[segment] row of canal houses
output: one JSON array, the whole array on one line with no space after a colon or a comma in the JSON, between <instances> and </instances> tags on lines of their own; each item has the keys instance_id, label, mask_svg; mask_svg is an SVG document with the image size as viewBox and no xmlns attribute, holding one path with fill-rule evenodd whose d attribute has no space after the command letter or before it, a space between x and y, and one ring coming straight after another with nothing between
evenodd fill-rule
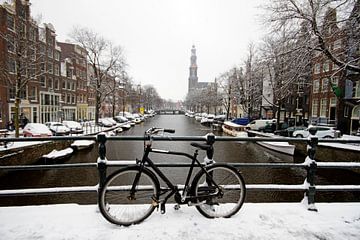
<instances>
[{"instance_id":1,"label":"row of canal houses","mask_svg":"<svg viewBox=\"0 0 360 240\"><path fill-rule=\"evenodd\" d=\"M30 14L30 2L26 0L15 0L11 3L4 2L0 7L0 128L5 128L7 123L14 118L16 73L20 73L22 78L26 80L26 86L21 88L20 113L22 118L26 117L28 121L44 123L50 121L95 119L95 90L88 84L93 74L87 62L87 52L82 47L70 43L56 41L56 30L51 23L39 25L33 19ZM26 48L21 67L17 65L15 60L16 54L15 49ZM104 109L103 114L110 110ZM25 39L23 44L20 39Z\"/></svg>"},{"instance_id":2,"label":"row of canal houses","mask_svg":"<svg viewBox=\"0 0 360 240\"><path fill-rule=\"evenodd\" d=\"M293 85L292 94L281 104L280 117L281 121L291 120L292 124L296 124L300 125L306 122L314 124L324 124L335 125L342 133L355 134L360 130L360 74L352 71L341 69L326 57L325 54L319 51L314 51L309 61L311 62L309 71L305 71L302 80ZM346 24L340 25L337 19L337 13L335 9L328 9L327 13L323 22L322 32L325 37L325 43L338 58L345 62L350 62L355 65L360 66L360 1L356 1L349 17L350 21ZM272 95L271 89L265 87L270 84L265 79L263 83L263 99L259 111L259 115L266 118L277 117L272 108ZM267 99L264 100L264 96L271 96Z\"/></svg>"}]
</instances>

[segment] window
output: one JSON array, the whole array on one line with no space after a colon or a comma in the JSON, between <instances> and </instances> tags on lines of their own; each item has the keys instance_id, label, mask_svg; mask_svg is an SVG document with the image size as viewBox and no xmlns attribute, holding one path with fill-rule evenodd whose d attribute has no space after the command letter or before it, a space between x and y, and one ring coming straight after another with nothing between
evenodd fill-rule
<instances>
[{"instance_id":1,"label":"window","mask_svg":"<svg viewBox=\"0 0 360 240\"><path fill-rule=\"evenodd\" d=\"M322 78L322 87L321 88L322 92L328 92L329 80L328 78L324 78L323 80Z\"/></svg>"},{"instance_id":2,"label":"window","mask_svg":"<svg viewBox=\"0 0 360 240\"><path fill-rule=\"evenodd\" d=\"M326 117L327 104L327 100L328 99L324 98L322 100L321 98L320 112L320 116L322 117Z\"/></svg>"},{"instance_id":3,"label":"window","mask_svg":"<svg viewBox=\"0 0 360 240\"><path fill-rule=\"evenodd\" d=\"M31 101L36 101L37 99L37 87L33 86L30 86L29 89L29 94L28 99Z\"/></svg>"},{"instance_id":4,"label":"window","mask_svg":"<svg viewBox=\"0 0 360 240\"><path fill-rule=\"evenodd\" d=\"M36 28L32 27L30 27L29 32L29 39L32 41L36 41L37 31L36 33Z\"/></svg>"},{"instance_id":5,"label":"window","mask_svg":"<svg viewBox=\"0 0 360 240\"><path fill-rule=\"evenodd\" d=\"M335 50L341 48L342 41L340 40L342 39L338 39L334 42L333 49Z\"/></svg>"},{"instance_id":6,"label":"window","mask_svg":"<svg viewBox=\"0 0 360 240\"><path fill-rule=\"evenodd\" d=\"M15 30L15 23L14 16L9 14L7 16L7 25L8 29L13 30Z\"/></svg>"},{"instance_id":7,"label":"window","mask_svg":"<svg viewBox=\"0 0 360 240\"><path fill-rule=\"evenodd\" d=\"M50 46L48 49L48 56L49 58L53 58L53 50Z\"/></svg>"},{"instance_id":8,"label":"window","mask_svg":"<svg viewBox=\"0 0 360 240\"><path fill-rule=\"evenodd\" d=\"M40 47L39 47L41 55L45 55L45 46L44 45L40 45Z\"/></svg>"},{"instance_id":9,"label":"window","mask_svg":"<svg viewBox=\"0 0 360 240\"><path fill-rule=\"evenodd\" d=\"M9 34L8 33L7 40L7 50L10 52L15 52L14 36Z\"/></svg>"},{"instance_id":10,"label":"window","mask_svg":"<svg viewBox=\"0 0 360 240\"><path fill-rule=\"evenodd\" d=\"M36 61L36 53L35 48L31 47L29 47L28 51L28 55L32 61Z\"/></svg>"},{"instance_id":11,"label":"window","mask_svg":"<svg viewBox=\"0 0 360 240\"><path fill-rule=\"evenodd\" d=\"M45 63L42 63L40 64L41 72L43 72L45 71Z\"/></svg>"},{"instance_id":12,"label":"window","mask_svg":"<svg viewBox=\"0 0 360 240\"><path fill-rule=\"evenodd\" d=\"M336 98L331 98L330 101L330 106L336 106Z\"/></svg>"},{"instance_id":13,"label":"window","mask_svg":"<svg viewBox=\"0 0 360 240\"><path fill-rule=\"evenodd\" d=\"M72 95L72 102L74 105L75 101L75 95Z\"/></svg>"},{"instance_id":14,"label":"window","mask_svg":"<svg viewBox=\"0 0 360 240\"><path fill-rule=\"evenodd\" d=\"M70 103L71 103L71 98L70 94L67 94L67 101L65 102Z\"/></svg>"},{"instance_id":15,"label":"window","mask_svg":"<svg viewBox=\"0 0 360 240\"><path fill-rule=\"evenodd\" d=\"M331 79L332 86L333 85L338 86L338 77L337 76L333 76Z\"/></svg>"},{"instance_id":16,"label":"window","mask_svg":"<svg viewBox=\"0 0 360 240\"><path fill-rule=\"evenodd\" d=\"M15 99L15 86L11 86L13 87L9 87L9 98L11 99Z\"/></svg>"},{"instance_id":17,"label":"window","mask_svg":"<svg viewBox=\"0 0 360 240\"><path fill-rule=\"evenodd\" d=\"M331 62L327 61L323 63L323 72L328 72L330 67L330 63Z\"/></svg>"},{"instance_id":18,"label":"window","mask_svg":"<svg viewBox=\"0 0 360 240\"><path fill-rule=\"evenodd\" d=\"M344 117L349 117L350 113L350 107L347 105L345 105L344 110Z\"/></svg>"},{"instance_id":19,"label":"window","mask_svg":"<svg viewBox=\"0 0 360 240\"><path fill-rule=\"evenodd\" d=\"M75 91L75 89L76 83L74 82L72 82L72 86L71 90Z\"/></svg>"},{"instance_id":20,"label":"window","mask_svg":"<svg viewBox=\"0 0 360 240\"><path fill-rule=\"evenodd\" d=\"M20 23L20 33L22 37L22 38L26 38L26 25L24 23Z\"/></svg>"},{"instance_id":21,"label":"window","mask_svg":"<svg viewBox=\"0 0 360 240\"><path fill-rule=\"evenodd\" d=\"M46 80L45 76L40 76L40 86L45 87L46 87Z\"/></svg>"},{"instance_id":22,"label":"window","mask_svg":"<svg viewBox=\"0 0 360 240\"><path fill-rule=\"evenodd\" d=\"M52 74L53 72L53 65L54 64L50 63L48 65L48 73Z\"/></svg>"},{"instance_id":23,"label":"window","mask_svg":"<svg viewBox=\"0 0 360 240\"><path fill-rule=\"evenodd\" d=\"M67 81L67 89L70 90L71 90L71 82L69 81Z\"/></svg>"},{"instance_id":24,"label":"window","mask_svg":"<svg viewBox=\"0 0 360 240\"><path fill-rule=\"evenodd\" d=\"M66 89L66 81L67 80L63 79L62 84L62 89Z\"/></svg>"},{"instance_id":25,"label":"window","mask_svg":"<svg viewBox=\"0 0 360 240\"><path fill-rule=\"evenodd\" d=\"M318 103L319 105L318 99L313 99L312 106L312 115L313 117L317 117L318 115L318 106L319 108Z\"/></svg>"},{"instance_id":26,"label":"window","mask_svg":"<svg viewBox=\"0 0 360 240\"><path fill-rule=\"evenodd\" d=\"M54 85L53 87L53 78L49 77L48 80L48 85L49 89L53 89Z\"/></svg>"},{"instance_id":27,"label":"window","mask_svg":"<svg viewBox=\"0 0 360 240\"><path fill-rule=\"evenodd\" d=\"M56 78L54 81L54 87L57 91L59 88L59 79Z\"/></svg>"},{"instance_id":28,"label":"window","mask_svg":"<svg viewBox=\"0 0 360 240\"><path fill-rule=\"evenodd\" d=\"M35 67L32 67L28 68L29 77L31 78L35 78Z\"/></svg>"},{"instance_id":29,"label":"window","mask_svg":"<svg viewBox=\"0 0 360 240\"><path fill-rule=\"evenodd\" d=\"M73 72L71 71L73 70L69 68L71 67L67 67L66 74L67 77L72 78Z\"/></svg>"},{"instance_id":30,"label":"window","mask_svg":"<svg viewBox=\"0 0 360 240\"><path fill-rule=\"evenodd\" d=\"M360 98L360 81L356 81L355 83L354 90L354 97L356 98Z\"/></svg>"},{"instance_id":31,"label":"window","mask_svg":"<svg viewBox=\"0 0 360 240\"><path fill-rule=\"evenodd\" d=\"M58 51L54 51L54 59L58 61L60 60L60 53Z\"/></svg>"},{"instance_id":32,"label":"window","mask_svg":"<svg viewBox=\"0 0 360 240\"><path fill-rule=\"evenodd\" d=\"M313 93L318 93L319 91L319 80L314 80L313 85Z\"/></svg>"},{"instance_id":33,"label":"window","mask_svg":"<svg viewBox=\"0 0 360 240\"><path fill-rule=\"evenodd\" d=\"M59 71L59 66L60 65L56 64L54 66L54 74L58 76L59 76L60 72Z\"/></svg>"},{"instance_id":34,"label":"window","mask_svg":"<svg viewBox=\"0 0 360 240\"><path fill-rule=\"evenodd\" d=\"M16 63L14 59L13 58L9 58L8 60L8 64L7 69L9 73L15 73L16 71Z\"/></svg>"},{"instance_id":35,"label":"window","mask_svg":"<svg viewBox=\"0 0 360 240\"><path fill-rule=\"evenodd\" d=\"M314 74L319 74L320 72L320 63L316 63L314 67Z\"/></svg>"}]
</instances>

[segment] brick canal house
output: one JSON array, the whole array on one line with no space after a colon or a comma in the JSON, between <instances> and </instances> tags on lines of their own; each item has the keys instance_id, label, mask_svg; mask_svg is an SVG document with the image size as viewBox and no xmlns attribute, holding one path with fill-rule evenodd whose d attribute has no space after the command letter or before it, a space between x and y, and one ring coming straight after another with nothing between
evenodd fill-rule
<instances>
[{"instance_id":1,"label":"brick canal house","mask_svg":"<svg viewBox=\"0 0 360 240\"><path fill-rule=\"evenodd\" d=\"M360 96L359 87L359 74L353 73L340 68L326 57L322 52L316 51L312 60L313 69L312 76L312 83L310 103L310 119L312 123L321 124L333 124L343 133L354 133L359 126L359 100ZM336 11L333 9L329 9L325 17L322 32L325 37L325 43L332 52L341 60L347 62L349 57L348 46L352 36L349 36L349 27L347 24L342 28L336 24L337 20ZM357 57L359 57L359 41L357 41ZM358 2L353 11L354 13L358 7ZM359 22L356 27L359 28Z\"/></svg>"},{"instance_id":2,"label":"brick canal house","mask_svg":"<svg viewBox=\"0 0 360 240\"><path fill-rule=\"evenodd\" d=\"M0 84L0 128L5 128L8 122L14 119L16 82L17 74L21 75L21 83L18 87L20 91L19 98L19 113L21 120L25 117L31 122L37 122L44 123L50 121L94 119L94 91L89 89L86 56L86 51L77 45L57 42L55 30L51 23L40 26L30 17L30 1L16 0L11 4L6 2L0 5Z\"/></svg>"}]
</instances>

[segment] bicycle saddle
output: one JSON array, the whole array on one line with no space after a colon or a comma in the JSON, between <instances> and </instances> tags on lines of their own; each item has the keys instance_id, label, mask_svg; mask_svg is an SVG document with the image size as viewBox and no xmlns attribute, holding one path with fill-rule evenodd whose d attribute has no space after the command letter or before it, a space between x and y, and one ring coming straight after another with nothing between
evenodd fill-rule
<instances>
[{"instance_id":1,"label":"bicycle saddle","mask_svg":"<svg viewBox=\"0 0 360 240\"><path fill-rule=\"evenodd\" d=\"M197 148L204 150L210 150L212 146L207 144L202 144L194 142L191 142L190 145Z\"/></svg>"}]
</instances>

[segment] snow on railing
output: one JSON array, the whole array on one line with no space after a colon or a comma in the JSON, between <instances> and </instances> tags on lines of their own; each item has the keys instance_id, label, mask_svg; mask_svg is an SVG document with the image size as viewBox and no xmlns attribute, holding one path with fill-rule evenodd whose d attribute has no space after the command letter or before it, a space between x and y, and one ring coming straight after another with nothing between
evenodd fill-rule
<instances>
[{"instance_id":1,"label":"snow on railing","mask_svg":"<svg viewBox=\"0 0 360 240\"><path fill-rule=\"evenodd\" d=\"M319 139L313 136L306 139L291 138L292 142L302 142L306 141L308 143L307 152L307 156L303 163L228 163L237 168L301 168L306 169L307 175L303 184L295 184L291 185L283 184L247 184L246 189L252 191L304 191L305 193L303 201L309 210L316 210L315 203L315 197L316 191L360 191L360 185L315 185L315 181L316 169L322 168L360 169L360 163L354 162L316 162L315 157L317 145L322 142L360 143L360 141L352 139L346 141L342 139ZM83 186L44 188L21 189L9 190L0 190L0 196L42 195L47 194L81 193L84 192L97 192L103 185L106 179L108 168L120 167L137 164L135 160L126 160L108 161L106 158L106 141L135 141L144 140L144 136L107 136L103 133L96 136L77 136L63 137L41 138L7 138L6 141L11 141L18 142L25 141L29 142L34 141L44 141L83 140L96 140L99 144L99 157L97 163L84 163L64 164L42 165L10 166L0 166L0 171L29 170L57 169L76 168L97 168L99 173L99 181L98 185L92 186ZM219 137L215 136L215 141L249 141L251 142L264 141L288 142L289 138L277 138L259 137L255 138L233 137ZM153 141L206 141L206 136L154 136ZM191 164L183 163L158 163L157 167L187 167ZM226 186L226 188L231 188L235 186ZM179 185L179 190L184 186Z\"/></svg>"}]
</instances>

